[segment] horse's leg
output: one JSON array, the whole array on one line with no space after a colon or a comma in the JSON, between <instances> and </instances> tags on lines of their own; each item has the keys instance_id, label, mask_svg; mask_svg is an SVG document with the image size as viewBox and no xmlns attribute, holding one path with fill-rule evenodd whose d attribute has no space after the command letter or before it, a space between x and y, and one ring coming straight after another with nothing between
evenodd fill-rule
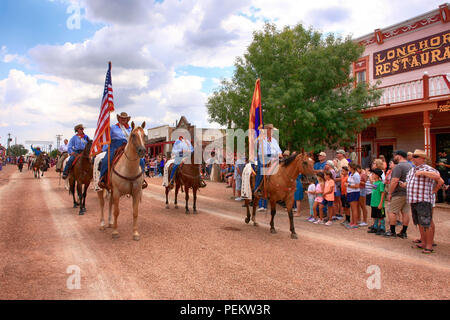
<instances>
[{"instance_id":1,"label":"horse's leg","mask_svg":"<svg viewBox=\"0 0 450 320\"><path fill-rule=\"evenodd\" d=\"M108 210L108 228L112 228L113 227L113 223L112 218L113 212L112 207L113 209L113 200L112 193L109 193ZM105 193L108 194L108 192Z\"/></svg>"},{"instance_id":2,"label":"horse's leg","mask_svg":"<svg viewBox=\"0 0 450 320\"><path fill-rule=\"evenodd\" d=\"M140 199L141 197L141 191L139 194L135 195L133 195L133 239L137 241L141 238L140 237L137 226L138 212Z\"/></svg>"},{"instance_id":3,"label":"horse's leg","mask_svg":"<svg viewBox=\"0 0 450 320\"><path fill-rule=\"evenodd\" d=\"M117 229L117 222L119 214L119 203L120 197L118 193L112 192L112 196L111 194L113 204L114 206L114 220L112 236L114 238L119 238L119 233Z\"/></svg>"},{"instance_id":4,"label":"horse's leg","mask_svg":"<svg viewBox=\"0 0 450 320\"><path fill-rule=\"evenodd\" d=\"M245 199L245 204L247 213L247 217L245 219L245 223L248 224L250 220L250 215L249 204L249 200L247 199Z\"/></svg>"},{"instance_id":5,"label":"horse's leg","mask_svg":"<svg viewBox=\"0 0 450 320\"><path fill-rule=\"evenodd\" d=\"M175 188L175 199L174 201L175 209L178 209L177 200L178 193L180 188L180 186L177 182Z\"/></svg>"},{"instance_id":6,"label":"horse's leg","mask_svg":"<svg viewBox=\"0 0 450 320\"><path fill-rule=\"evenodd\" d=\"M77 181L77 192L80 208L79 213L81 216L84 212L83 211L83 196L82 187L83 187L80 181Z\"/></svg>"},{"instance_id":7,"label":"horse's leg","mask_svg":"<svg viewBox=\"0 0 450 320\"><path fill-rule=\"evenodd\" d=\"M70 184L70 193L72 193L73 199L73 208L77 208L78 207L78 203L76 202L75 195L75 183L76 183L71 177L69 182Z\"/></svg>"},{"instance_id":8,"label":"horse's leg","mask_svg":"<svg viewBox=\"0 0 450 320\"><path fill-rule=\"evenodd\" d=\"M287 198L290 200L286 201L286 207L288 211L289 221L290 225L291 237L292 239L296 239L298 238L296 233L295 231L293 214L292 209L294 201L294 196L293 193L291 197L291 195Z\"/></svg>"},{"instance_id":9,"label":"horse's leg","mask_svg":"<svg viewBox=\"0 0 450 320\"><path fill-rule=\"evenodd\" d=\"M105 230L104 213L104 203L105 205L104 196L104 190L102 189L96 193L99 201L100 207L100 230L103 231Z\"/></svg>"},{"instance_id":10,"label":"horse's leg","mask_svg":"<svg viewBox=\"0 0 450 320\"><path fill-rule=\"evenodd\" d=\"M85 204L87 193L90 183L91 182L89 182L84 185L84 189L82 197L83 198L83 202L82 209L83 207L83 212L87 212Z\"/></svg>"},{"instance_id":11,"label":"horse's leg","mask_svg":"<svg viewBox=\"0 0 450 320\"><path fill-rule=\"evenodd\" d=\"M197 212L196 208L197 192L198 188L197 187L193 187L193 213L196 214Z\"/></svg>"},{"instance_id":12,"label":"horse's leg","mask_svg":"<svg viewBox=\"0 0 450 320\"><path fill-rule=\"evenodd\" d=\"M189 189L186 185L184 189L185 193L185 201L186 199L185 212L187 214L189 214L188 202L189 200Z\"/></svg>"},{"instance_id":13,"label":"horse's leg","mask_svg":"<svg viewBox=\"0 0 450 320\"><path fill-rule=\"evenodd\" d=\"M274 218L276 214L276 201L270 201L271 212L270 231L271 233L275 234L276 232L275 228L274 227Z\"/></svg>"},{"instance_id":14,"label":"horse's leg","mask_svg":"<svg viewBox=\"0 0 450 320\"><path fill-rule=\"evenodd\" d=\"M254 195L253 200L252 215L252 219L254 226L258 226L258 223L256 221L256 208L258 204L260 198L258 196Z\"/></svg>"},{"instance_id":15,"label":"horse's leg","mask_svg":"<svg viewBox=\"0 0 450 320\"><path fill-rule=\"evenodd\" d=\"M169 204L168 200L169 188L167 187L165 187L166 203L165 202L166 206L166 209L169 209Z\"/></svg>"}]
</instances>

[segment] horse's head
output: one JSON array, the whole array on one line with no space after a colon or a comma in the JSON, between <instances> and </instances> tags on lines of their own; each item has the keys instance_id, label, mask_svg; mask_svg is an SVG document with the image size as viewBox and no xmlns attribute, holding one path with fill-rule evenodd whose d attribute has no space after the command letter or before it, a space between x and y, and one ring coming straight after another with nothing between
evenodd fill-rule
<instances>
[{"instance_id":1,"label":"horse's head","mask_svg":"<svg viewBox=\"0 0 450 320\"><path fill-rule=\"evenodd\" d=\"M145 135L144 131L145 125L145 121L140 125L142 126L135 127L135 125L133 121L132 121L131 125L132 129L132 131L129 138L129 142L134 146L137 153L140 158L144 157L146 153L145 142Z\"/></svg>"},{"instance_id":2,"label":"horse's head","mask_svg":"<svg viewBox=\"0 0 450 320\"><path fill-rule=\"evenodd\" d=\"M89 156L93 142L93 140L89 140L85 146L85 148L83 150L83 156L85 157L89 157Z\"/></svg>"},{"instance_id":3,"label":"horse's head","mask_svg":"<svg viewBox=\"0 0 450 320\"><path fill-rule=\"evenodd\" d=\"M308 153L301 153L297 155L295 159L297 163L300 173L307 177L310 177L314 175L314 161L306 154Z\"/></svg>"}]
</instances>

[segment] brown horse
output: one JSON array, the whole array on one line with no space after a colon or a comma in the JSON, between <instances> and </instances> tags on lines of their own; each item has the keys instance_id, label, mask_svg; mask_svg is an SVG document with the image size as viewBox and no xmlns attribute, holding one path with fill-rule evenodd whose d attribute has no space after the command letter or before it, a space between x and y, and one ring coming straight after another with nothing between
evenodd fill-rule
<instances>
[{"instance_id":1,"label":"brown horse","mask_svg":"<svg viewBox=\"0 0 450 320\"><path fill-rule=\"evenodd\" d=\"M36 159L33 163L32 166L33 171L34 175L35 178L40 179L41 173L42 171L42 175L43 177L44 171L46 171L48 167L47 160L48 162L48 155L45 153L41 153Z\"/></svg>"},{"instance_id":2,"label":"brown horse","mask_svg":"<svg viewBox=\"0 0 450 320\"><path fill-rule=\"evenodd\" d=\"M111 195L109 201L109 221L111 221L111 209L114 205L114 220L112 238L119 238L119 233L117 230L117 222L119 214L119 201L121 196L131 194L133 201L133 239L137 241L140 237L137 226L139 203L142 197L142 186L144 178L143 172L140 166L140 160L145 154L146 150L144 140L145 135L144 131L145 125L144 121L140 127L135 127L134 121L131 124L132 131L130 135L123 154L117 162L112 168L110 177L111 185ZM104 203L105 191L104 189L97 192L101 209L100 230L105 230L104 213Z\"/></svg>"},{"instance_id":3,"label":"brown horse","mask_svg":"<svg viewBox=\"0 0 450 320\"><path fill-rule=\"evenodd\" d=\"M294 154L287 158L280 161L278 170L274 175L266 176L265 187L265 191L270 202L271 211L270 232L272 233L276 233L274 226L274 219L276 212L276 203L279 201L285 201L288 212L290 225L291 237L293 239L297 239L297 235L295 231L292 209L294 201L294 195L296 188L296 179L300 173L308 176L314 174L313 166L314 162L306 153ZM255 226L257 226L256 219L256 207L260 198L257 194L253 194L253 209L251 218ZM247 216L244 222L249 223L250 219L249 201L247 198L245 201L247 212Z\"/></svg>"},{"instance_id":4,"label":"brown horse","mask_svg":"<svg viewBox=\"0 0 450 320\"><path fill-rule=\"evenodd\" d=\"M197 191L200 187L200 172L201 164L194 164L194 152L191 155L191 164L187 164L183 163L179 165L174 177L175 181L175 198L174 202L175 208L178 208L177 201L178 192L181 188L182 193L184 186L185 198L186 202L185 209L185 213L188 214L190 213L188 206L189 196L189 189L191 188L193 192L193 213L196 214L197 212L196 205L197 195ZM166 201L166 208L169 209L168 195L170 191L170 189L167 185L165 189ZM168 173L169 178L173 167L173 163L169 167Z\"/></svg>"},{"instance_id":5,"label":"brown horse","mask_svg":"<svg viewBox=\"0 0 450 320\"><path fill-rule=\"evenodd\" d=\"M92 139L86 145L83 151L76 162L70 170L69 175L69 191L73 196L74 209L79 205L80 206L79 215L83 215L86 211L85 202L88 188L93 176L93 169L89 154L92 144ZM75 184L76 185L79 204L75 199ZM84 184L84 190L82 189Z\"/></svg>"}]
</instances>

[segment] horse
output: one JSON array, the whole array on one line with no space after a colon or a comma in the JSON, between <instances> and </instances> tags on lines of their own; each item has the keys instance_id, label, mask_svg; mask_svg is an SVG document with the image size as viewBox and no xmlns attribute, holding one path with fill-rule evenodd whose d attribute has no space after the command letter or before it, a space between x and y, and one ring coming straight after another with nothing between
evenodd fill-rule
<instances>
[{"instance_id":1,"label":"horse","mask_svg":"<svg viewBox=\"0 0 450 320\"><path fill-rule=\"evenodd\" d=\"M117 229L117 222L119 214L119 201L121 196L130 194L132 196L133 206L133 240L139 241L140 237L137 227L137 223L139 206L142 196L142 186L144 178L143 172L140 166L140 159L145 155L146 151L144 140L145 135L144 131L145 125L145 120L141 126L136 127L133 121L131 125L132 130L122 156L118 160L116 164L112 165L112 169L110 174L111 190L111 195L109 201L109 221L111 221L111 209L114 205L114 220L112 238L119 238L119 233ZM97 192L101 210L100 230L105 230L104 214L105 190L103 189Z\"/></svg>"},{"instance_id":2,"label":"horse","mask_svg":"<svg viewBox=\"0 0 450 320\"><path fill-rule=\"evenodd\" d=\"M88 188L93 175L93 169L89 154L91 149L92 143L91 139L86 145L82 153L78 157L75 163L70 170L68 179L70 188L69 193L71 193L73 197L73 208L80 206L79 215L83 215L86 211L85 202ZM75 196L75 184L76 186L79 202L76 201ZM84 190L82 189L84 184Z\"/></svg>"},{"instance_id":3,"label":"horse","mask_svg":"<svg viewBox=\"0 0 450 320\"><path fill-rule=\"evenodd\" d=\"M266 177L265 187L265 191L268 197L270 204L271 212L270 231L272 234L276 233L274 225L274 219L276 212L276 203L279 201L285 201L288 212L290 225L291 237L293 239L297 239L297 235L295 231L292 209L294 202L294 195L296 188L296 179L300 173L311 177L314 173L313 167L314 161L305 153L294 154L287 158L280 161L278 171L274 174ZM253 209L251 218L255 227L258 225L256 221L256 207L260 198L257 194L253 193L253 189L252 187ZM245 199L245 203L247 214L244 222L248 224L250 220L249 199Z\"/></svg>"},{"instance_id":4,"label":"horse","mask_svg":"<svg viewBox=\"0 0 450 320\"><path fill-rule=\"evenodd\" d=\"M197 195L197 191L200 186L200 164L194 164L194 152L191 155L191 164L181 163L178 167L178 172L175 173L175 197L174 204L176 209L178 208L177 201L178 192L181 188L182 193L184 186L185 198L186 202L185 209L185 213L188 214L190 213L188 205L189 197L189 189L191 188L193 192L193 213L196 214L197 212L196 205ZM169 209L168 195L171 189L169 186L165 186L166 204L166 209ZM173 167L173 163L169 167L168 174L169 178Z\"/></svg>"},{"instance_id":5,"label":"horse","mask_svg":"<svg viewBox=\"0 0 450 320\"><path fill-rule=\"evenodd\" d=\"M34 175L35 178L40 179L41 173L42 170L42 177L43 175L43 169L45 169L47 165L46 160L48 156L46 153L41 153L32 164L32 168Z\"/></svg>"}]
</instances>

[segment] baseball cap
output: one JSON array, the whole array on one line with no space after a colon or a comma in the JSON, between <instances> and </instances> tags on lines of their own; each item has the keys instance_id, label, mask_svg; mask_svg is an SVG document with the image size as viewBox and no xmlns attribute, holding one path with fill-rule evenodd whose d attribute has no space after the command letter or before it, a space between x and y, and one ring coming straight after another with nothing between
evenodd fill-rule
<instances>
[{"instance_id":1,"label":"baseball cap","mask_svg":"<svg viewBox=\"0 0 450 320\"><path fill-rule=\"evenodd\" d=\"M377 168L374 169L370 171L374 172L373 173L377 175L381 178L382 178L383 172L381 169Z\"/></svg>"},{"instance_id":2,"label":"baseball cap","mask_svg":"<svg viewBox=\"0 0 450 320\"><path fill-rule=\"evenodd\" d=\"M340 149L336 151L337 154L341 154L345 155L345 151L341 149Z\"/></svg>"}]
</instances>

